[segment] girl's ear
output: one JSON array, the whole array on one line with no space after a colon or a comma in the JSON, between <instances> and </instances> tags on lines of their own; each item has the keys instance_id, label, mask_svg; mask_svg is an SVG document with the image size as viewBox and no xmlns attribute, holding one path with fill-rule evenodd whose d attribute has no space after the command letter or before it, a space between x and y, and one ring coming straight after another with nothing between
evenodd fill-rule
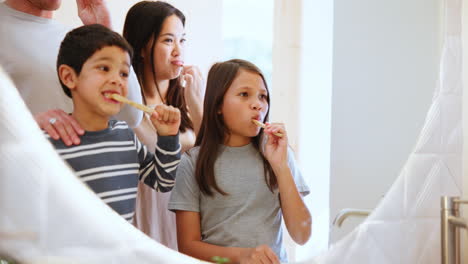
<instances>
[{"instance_id":1,"label":"girl's ear","mask_svg":"<svg viewBox=\"0 0 468 264\"><path fill-rule=\"evenodd\" d=\"M58 70L58 74L61 81L61 82L71 90L76 89L77 85L78 77L74 69L67 65L63 64L59 66Z\"/></svg>"}]
</instances>

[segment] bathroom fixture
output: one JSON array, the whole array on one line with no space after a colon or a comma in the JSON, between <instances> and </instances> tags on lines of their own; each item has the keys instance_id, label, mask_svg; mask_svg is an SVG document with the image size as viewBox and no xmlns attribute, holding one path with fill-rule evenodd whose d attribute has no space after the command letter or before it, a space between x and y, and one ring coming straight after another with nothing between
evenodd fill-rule
<instances>
[{"instance_id":1,"label":"bathroom fixture","mask_svg":"<svg viewBox=\"0 0 468 264\"><path fill-rule=\"evenodd\" d=\"M460 238L460 234L458 229L462 228L464 229L468 229L468 222L464 219L459 216L459 204L468 204L468 200L462 200L457 197L442 196L441 199L441 264L461 264Z\"/></svg>"},{"instance_id":2,"label":"bathroom fixture","mask_svg":"<svg viewBox=\"0 0 468 264\"><path fill-rule=\"evenodd\" d=\"M373 210L358 209L348 208L344 208L346 209L342 209L336 216L332 224L340 228L345 219L352 216L365 217L367 217L372 211Z\"/></svg>"}]
</instances>

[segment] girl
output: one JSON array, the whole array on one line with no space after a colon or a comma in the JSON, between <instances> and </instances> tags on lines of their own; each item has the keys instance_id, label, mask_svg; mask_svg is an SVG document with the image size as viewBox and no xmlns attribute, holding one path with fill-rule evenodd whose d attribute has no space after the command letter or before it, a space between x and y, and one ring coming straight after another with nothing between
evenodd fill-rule
<instances>
[{"instance_id":1,"label":"girl","mask_svg":"<svg viewBox=\"0 0 468 264\"><path fill-rule=\"evenodd\" d=\"M281 220L283 215L288 232L296 243L303 244L309 239L311 232L311 216L301 197L308 194L309 190L296 167L292 154L288 149L286 132L283 124L267 124L263 132L251 120L268 121L269 103L269 96L264 76L256 66L244 60L231 60L216 64L209 70L204 107L205 112L195 146L184 155L178 168L176 182L168 208L176 212L178 246L181 252L203 260L212 260L213 256L227 257L233 263L275 263L288 261L282 244ZM262 142L264 132L267 140ZM274 136L280 132L282 137Z\"/></svg>"},{"instance_id":2,"label":"girl","mask_svg":"<svg viewBox=\"0 0 468 264\"><path fill-rule=\"evenodd\" d=\"M144 103L151 106L163 103L179 108L181 113L180 141L183 152L195 144L195 133L199 128L201 122L202 108L203 81L200 72L197 67L184 65L185 26L185 17L182 12L170 4L159 1L143 1L134 5L127 13L123 34L134 50L135 55L132 64L140 84ZM175 215L166 208L169 200L169 193L158 193L140 183L138 189L137 206L135 221L137 227L151 237L170 248L177 249ZM145 116L135 131L140 140L150 149L154 149L157 141L157 133L148 116ZM186 84L184 89L181 84L182 78Z\"/></svg>"}]
</instances>

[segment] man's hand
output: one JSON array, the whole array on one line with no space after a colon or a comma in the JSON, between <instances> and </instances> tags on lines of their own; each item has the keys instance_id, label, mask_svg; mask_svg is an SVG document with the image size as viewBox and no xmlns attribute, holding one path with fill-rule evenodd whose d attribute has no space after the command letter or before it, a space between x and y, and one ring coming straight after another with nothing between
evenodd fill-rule
<instances>
[{"instance_id":1,"label":"man's hand","mask_svg":"<svg viewBox=\"0 0 468 264\"><path fill-rule=\"evenodd\" d=\"M84 131L73 117L69 115L62 110L59 109L49 110L49 111L36 114L34 117L40 128L48 133L50 137L56 140L61 139L67 146L76 145L80 145L80 140L78 135L83 135Z\"/></svg>"},{"instance_id":2,"label":"man's hand","mask_svg":"<svg viewBox=\"0 0 468 264\"><path fill-rule=\"evenodd\" d=\"M84 25L95 24L100 24L112 29L110 14L106 4L104 0L76 0L77 5L78 9L78 15L82 21Z\"/></svg>"},{"instance_id":3,"label":"man's hand","mask_svg":"<svg viewBox=\"0 0 468 264\"><path fill-rule=\"evenodd\" d=\"M174 107L162 104L155 107L155 112L151 115L151 120L159 136L170 136L178 134L181 121L181 117L179 109Z\"/></svg>"}]
</instances>

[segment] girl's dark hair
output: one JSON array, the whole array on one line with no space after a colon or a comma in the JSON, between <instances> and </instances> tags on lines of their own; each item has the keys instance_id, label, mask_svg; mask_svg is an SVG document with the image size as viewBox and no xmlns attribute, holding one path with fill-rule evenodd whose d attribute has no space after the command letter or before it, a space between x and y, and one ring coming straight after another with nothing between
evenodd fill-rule
<instances>
[{"instance_id":1,"label":"girl's dark hair","mask_svg":"<svg viewBox=\"0 0 468 264\"><path fill-rule=\"evenodd\" d=\"M202 193L211 196L214 194L213 189L222 194L227 195L217 184L214 173L214 166L219 153L221 152L225 137L229 132L226 127L222 115L218 113L222 105L224 96L241 69L247 71L260 75L268 92L268 87L263 74L258 67L248 61L237 59L233 59L223 62L214 64L211 68L208 74L206 92L204 102L204 112L199 133L196 140L195 146L199 146L199 151L195 171L195 177L200 189ZM260 149L263 129L259 134L252 139L252 144L259 152L263 160L265 179L267 185L272 192L277 186L277 178L273 171L271 166L262 153ZM269 109L264 120L268 120ZM267 98L268 105L270 103L269 96Z\"/></svg>"},{"instance_id":2,"label":"girl's dark hair","mask_svg":"<svg viewBox=\"0 0 468 264\"><path fill-rule=\"evenodd\" d=\"M142 79L144 64L141 54L152 37L154 40L151 49L151 58L154 57L154 48L157 39L161 31L162 26L166 18L172 15L176 15L185 27L185 17L182 12L173 6L165 2L159 1L143 1L136 4L129 9L126 17L123 31L123 35L133 48L134 52L134 56L132 61L132 65L139 81L142 92L143 100L146 103L143 91ZM188 129L193 129L194 127L192 122L188 115L188 111L184 95L183 88L180 84L179 76L178 78L170 80L165 103L171 105L180 109L181 115L181 120L180 131L184 132ZM156 71L153 59L151 59L151 63L153 78L156 81L155 75ZM155 83L158 93L160 93L157 83Z\"/></svg>"},{"instance_id":3,"label":"girl's dark hair","mask_svg":"<svg viewBox=\"0 0 468 264\"><path fill-rule=\"evenodd\" d=\"M129 54L131 60L132 59L133 53L131 46L127 42L120 34L111 30L106 27L99 24L92 24L79 27L68 32L61 43L58 54L56 66L57 74L60 65L68 65L74 70L77 75L79 75L85 62L99 50L105 47L112 46L118 47ZM70 89L59 79L59 80L63 90L67 96L71 98L72 96Z\"/></svg>"}]
</instances>

